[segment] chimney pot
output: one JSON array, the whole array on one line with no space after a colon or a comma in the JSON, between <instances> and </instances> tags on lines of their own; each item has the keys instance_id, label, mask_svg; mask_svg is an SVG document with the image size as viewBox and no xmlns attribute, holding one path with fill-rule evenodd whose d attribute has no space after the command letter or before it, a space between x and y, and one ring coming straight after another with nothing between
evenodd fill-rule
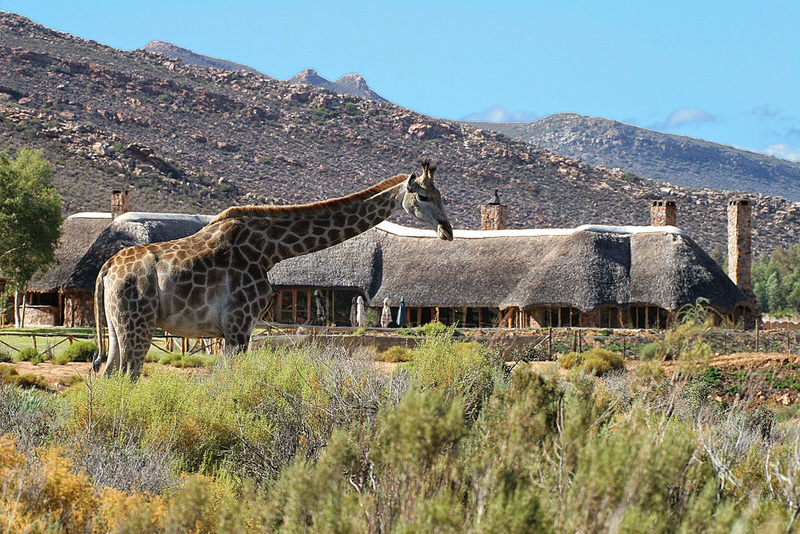
<instances>
[{"instance_id":1,"label":"chimney pot","mask_svg":"<svg viewBox=\"0 0 800 534\"><path fill-rule=\"evenodd\" d=\"M656 200L652 202L651 209L651 226L676 226L677 222L676 204L675 201L667 200Z\"/></svg>"},{"instance_id":2,"label":"chimney pot","mask_svg":"<svg viewBox=\"0 0 800 534\"><path fill-rule=\"evenodd\" d=\"M128 190L112 190L111 209L112 219L114 219L120 215L129 211L130 211L129 198Z\"/></svg>"},{"instance_id":3,"label":"chimney pot","mask_svg":"<svg viewBox=\"0 0 800 534\"><path fill-rule=\"evenodd\" d=\"M488 204L480 207L481 213L481 230L504 230L507 226L507 217L508 207L500 203L497 188L494 193Z\"/></svg>"}]
</instances>

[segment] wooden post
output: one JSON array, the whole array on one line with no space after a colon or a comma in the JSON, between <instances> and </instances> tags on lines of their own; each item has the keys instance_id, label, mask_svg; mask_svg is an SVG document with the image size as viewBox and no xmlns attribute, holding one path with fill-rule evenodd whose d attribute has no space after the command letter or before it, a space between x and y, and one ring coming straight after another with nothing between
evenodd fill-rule
<instances>
[{"instance_id":1,"label":"wooden post","mask_svg":"<svg viewBox=\"0 0 800 534\"><path fill-rule=\"evenodd\" d=\"M760 321L757 319L755 323L756 331L755 352L759 352L760 342L760 329L759 325Z\"/></svg>"},{"instance_id":2,"label":"wooden post","mask_svg":"<svg viewBox=\"0 0 800 534\"><path fill-rule=\"evenodd\" d=\"M33 333L32 336L32 340L33 348L37 350L38 351L37 343L36 338L36 337Z\"/></svg>"},{"instance_id":3,"label":"wooden post","mask_svg":"<svg viewBox=\"0 0 800 534\"><path fill-rule=\"evenodd\" d=\"M552 333L552 329L550 326L548 329L548 348L549 360L553 361L553 350Z\"/></svg>"}]
</instances>

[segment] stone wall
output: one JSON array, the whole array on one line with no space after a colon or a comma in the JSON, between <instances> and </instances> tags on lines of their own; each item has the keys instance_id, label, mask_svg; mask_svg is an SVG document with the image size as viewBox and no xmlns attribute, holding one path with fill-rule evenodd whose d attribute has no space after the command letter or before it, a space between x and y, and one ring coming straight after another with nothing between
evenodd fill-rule
<instances>
[{"instance_id":1,"label":"stone wall","mask_svg":"<svg viewBox=\"0 0 800 534\"><path fill-rule=\"evenodd\" d=\"M58 306L44 306L26 305L24 312L24 322L25 326L56 326L60 325L60 310Z\"/></svg>"},{"instance_id":2,"label":"stone wall","mask_svg":"<svg viewBox=\"0 0 800 534\"><path fill-rule=\"evenodd\" d=\"M63 326L70 327L88 327L95 326L94 319L94 308L93 293L88 291L71 291L65 293L63 299Z\"/></svg>"}]
</instances>

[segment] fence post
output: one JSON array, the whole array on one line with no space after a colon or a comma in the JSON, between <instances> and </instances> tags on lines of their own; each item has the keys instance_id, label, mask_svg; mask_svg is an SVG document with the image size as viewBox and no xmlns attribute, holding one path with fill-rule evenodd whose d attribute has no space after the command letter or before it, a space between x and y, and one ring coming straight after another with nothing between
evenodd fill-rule
<instances>
[{"instance_id":1,"label":"fence post","mask_svg":"<svg viewBox=\"0 0 800 534\"><path fill-rule=\"evenodd\" d=\"M553 352L552 333L552 327L548 328L548 348L549 360L551 360L552 362L553 356Z\"/></svg>"},{"instance_id":2,"label":"fence post","mask_svg":"<svg viewBox=\"0 0 800 534\"><path fill-rule=\"evenodd\" d=\"M760 328L759 324L760 322L761 321L757 320L755 326L756 330L755 351L755 352L759 352L760 344Z\"/></svg>"}]
</instances>

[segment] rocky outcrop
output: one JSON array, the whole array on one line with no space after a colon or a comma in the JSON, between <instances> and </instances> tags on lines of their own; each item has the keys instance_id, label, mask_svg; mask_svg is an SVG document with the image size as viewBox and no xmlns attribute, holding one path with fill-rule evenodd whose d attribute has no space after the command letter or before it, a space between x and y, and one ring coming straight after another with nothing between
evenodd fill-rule
<instances>
[{"instance_id":1,"label":"rocky outcrop","mask_svg":"<svg viewBox=\"0 0 800 534\"><path fill-rule=\"evenodd\" d=\"M363 77L355 73L345 75L332 82L319 75L316 70L308 68L285 81L289 83L294 84L303 83L327 89L336 93L357 96L387 102L387 100L371 89Z\"/></svg>"}]
</instances>

